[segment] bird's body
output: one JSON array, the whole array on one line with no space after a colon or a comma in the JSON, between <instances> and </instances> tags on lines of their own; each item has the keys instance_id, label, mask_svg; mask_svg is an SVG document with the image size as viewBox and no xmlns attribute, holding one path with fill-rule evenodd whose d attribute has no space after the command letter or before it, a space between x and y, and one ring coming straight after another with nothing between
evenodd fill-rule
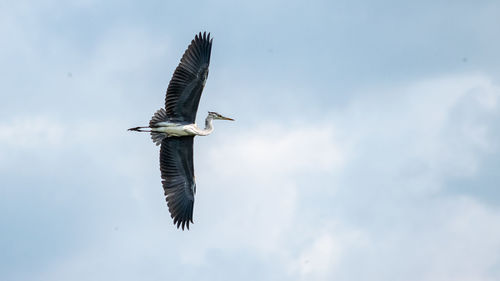
<instances>
[{"instance_id":1,"label":"bird's body","mask_svg":"<svg viewBox=\"0 0 500 281\"><path fill-rule=\"evenodd\" d=\"M192 136L197 135L204 135L202 136L208 135L211 131L206 133L195 124L186 124L186 125L175 123L165 122L161 122L156 124L159 127L152 128L152 131L155 132L163 133L170 137Z\"/></svg>"},{"instance_id":2,"label":"bird's body","mask_svg":"<svg viewBox=\"0 0 500 281\"><path fill-rule=\"evenodd\" d=\"M199 102L208 74L212 42L209 35L199 33L191 43L181 59L181 61L175 71L167 89L165 107L157 111L149 122L149 126L130 128L131 131L150 132L153 142L160 146L160 166L162 183L170 212L175 224L182 229L186 226L189 230L189 223L192 222L194 198L196 187L194 178L193 155L193 142L194 136L205 136L210 134L213 130L212 120L234 120L210 111L205 121L205 128L201 129L195 123L196 114Z\"/></svg>"},{"instance_id":3,"label":"bird's body","mask_svg":"<svg viewBox=\"0 0 500 281\"><path fill-rule=\"evenodd\" d=\"M205 121L205 128L203 129L199 128L196 123L187 124L172 122L167 122L169 121L155 123L151 129L154 132L158 132L163 133L170 137L175 136L173 137L186 136L206 136L213 132L214 128L212 122L216 113L210 112ZM221 118L216 118L222 120L233 120L229 118L226 119Z\"/></svg>"}]
</instances>

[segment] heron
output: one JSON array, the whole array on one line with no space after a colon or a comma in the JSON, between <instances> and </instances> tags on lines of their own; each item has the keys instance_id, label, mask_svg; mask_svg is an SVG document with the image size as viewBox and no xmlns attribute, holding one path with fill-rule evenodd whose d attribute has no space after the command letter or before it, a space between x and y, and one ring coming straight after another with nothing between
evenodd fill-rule
<instances>
[{"instance_id":1,"label":"heron","mask_svg":"<svg viewBox=\"0 0 500 281\"><path fill-rule=\"evenodd\" d=\"M160 145L160 167L162 183L169 211L174 224L184 230L185 226L189 231L189 224L193 222L193 214L194 198L196 191L193 160L193 144L194 136L206 136L212 133L214 129L212 120L227 120L234 121L234 119L224 116L216 112L209 111L205 121L205 129L200 128L196 125L195 121L199 103L208 75L212 44L210 34L199 32L192 41L184 53L170 81L166 92L165 107L156 111L149 122L149 126L136 127L128 129L129 131L150 132L152 140L156 145Z\"/></svg>"}]
</instances>

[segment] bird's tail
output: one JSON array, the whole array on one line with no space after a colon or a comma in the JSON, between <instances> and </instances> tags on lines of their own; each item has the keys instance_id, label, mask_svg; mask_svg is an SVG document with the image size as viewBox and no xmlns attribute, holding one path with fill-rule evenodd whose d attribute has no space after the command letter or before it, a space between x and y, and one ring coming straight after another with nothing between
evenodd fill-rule
<instances>
[{"instance_id":1,"label":"bird's tail","mask_svg":"<svg viewBox=\"0 0 500 281\"><path fill-rule=\"evenodd\" d=\"M167 121L168 119L165 109L161 108L161 109L157 110L153 116L152 117L149 123L151 128L153 128L157 126L156 124L158 123ZM151 133L151 138L153 142L157 145L160 145L163 139L168 136L166 134L161 132L157 132L152 130Z\"/></svg>"},{"instance_id":2,"label":"bird's tail","mask_svg":"<svg viewBox=\"0 0 500 281\"><path fill-rule=\"evenodd\" d=\"M147 127L142 126L144 127L139 127L129 128L128 131L132 131L145 132L151 132L151 130L147 130L145 129L150 129L150 128L146 126Z\"/></svg>"},{"instance_id":3,"label":"bird's tail","mask_svg":"<svg viewBox=\"0 0 500 281\"><path fill-rule=\"evenodd\" d=\"M147 132L151 133L151 138L156 145L160 145L163 139L168 136L165 133L161 132L153 131L150 127L136 127L132 128L129 128L128 131Z\"/></svg>"},{"instance_id":4,"label":"bird's tail","mask_svg":"<svg viewBox=\"0 0 500 281\"><path fill-rule=\"evenodd\" d=\"M149 126L143 126L131 128L128 129L128 131L146 132L150 132L152 141L157 145L160 145L163 139L167 137L166 133L154 131L156 130L154 129L158 127L157 123L163 122L167 121L168 117L167 119L166 111L162 108L155 113L149 123L151 125Z\"/></svg>"}]
</instances>

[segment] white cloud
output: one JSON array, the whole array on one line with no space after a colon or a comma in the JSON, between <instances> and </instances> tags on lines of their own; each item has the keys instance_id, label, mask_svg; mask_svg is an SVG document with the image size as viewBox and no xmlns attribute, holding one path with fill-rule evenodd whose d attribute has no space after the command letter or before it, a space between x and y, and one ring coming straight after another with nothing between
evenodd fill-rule
<instances>
[{"instance_id":1,"label":"white cloud","mask_svg":"<svg viewBox=\"0 0 500 281\"><path fill-rule=\"evenodd\" d=\"M125 134L130 113L144 97L142 93L160 93L150 86L131 80L137 70L149 67L166 53L165 44L145 30L113 27L83 61L76 59L79 69L72 70L62 61L57 60L51 70L55 73L75 72L73 77L62 82L58 78L42 82L43 93L64 105L59 112L65 119L38 113L0 122L1 153L14 149L28 151L36 150L39 156L33 164L54 166L52 177L62 180L58 166L81 167L83 158L88 170L79 170L78 178L94 180L87 191L95 197L89 207L107 210L102 216L93 218L91 236L83 238L82 247L53 260L48 267L34 273L46 279L109 279L113 276L135 279L141 276L152 276L157 280L169 273L163 266L164 259L176 276L188 266L193 275L216 279L216 274L207 276L206 268L222 267L213 256L228 255L236 261L252 258L270 266L273 275L289 280L488 280L498 275L491 269L499 264L500 240L499 212L474 199L447 192L449 179L474 178L485 156L499 151L493 135L497 133L499 87L483 75L465 75L434 78L398 87L390 87L359 95L343 110L326 109L329 115L309 120L302 116L282 122L270 118L268 124L228 131L218 130L211 137L196 141L195 155L198 190L195 209L195 223L190 232L179 232L172 226L163 200L157 164L157 151L144 134L144 142L137 143L138 137ZM47 162L43 152L47 149L60 155ZM70 45L54 43L67 54L75 52ZM124 97L135 90L137 99L126 103ZM79 159L68 156L73 150L86 156ZM108 232L115 227L109 224L119 225L119 231ZM314 111L323 112L326 106L322 105ZM14 163L2 156L3 164ZM245 89L249 97L255 88Z\"/></svg>"},{"instance_id":2,"label":"white cloud","mask_svg":"<svg viewBox=\"0 0 500 281\"><path fill-rule=\"evenodd\" d=\"M295 277L299 280L326 280L331 278L331 276L343 270L344 259L348 256L350 252L366 247L369 242L368 238L362 232L352 229L346 229L342 223L335 223L331 221L324 224L321 229L309 232L307 236L311 243L306 243L299 253L297 257L288 263L290 275Z\"/></svg>"},{"instance_id":3,"label":"white cloud","mask_svg":"<svg viewBox=\"0 0 500 281\"><path fill-rule=\"evenodd\" d=\"M360 250L350 249L341 259L341 269L337 271L332 269L330 277L337 280L392 280L396 279L415 280L492 280L496 273L491 270L499 264L500 240L497 235L499 210L491 208L473 198L458 196L449 181L475 177L485 157L499 151L494 136L498 134L495 124L498 120L497 101L500 95L500 88L486 77L478 75L464 75L431 79L396 89L375 90L372 98L362 98L344 111L334 115L336 127L341 129L339 134L351 142L351 150L356 154L347 161L351 164L338 179L338 184L344 188L332 201L345 215L337 218L343 223L352 224L371 242Z\"/></svg>"},{"instance_id":4,"label":"white cloud","mask_svg":"<svg viewBox=\"0 0 500 281\"><path fill-rule=\"evenodd\" d=\"M253 15L265 12L269 22L276 22L276 13L267 6L221 10L211 4L187 7L182 4L138 5L80 0L69 3L57 1L25 1L1 6L0 27L5 52L0 53L3 101L0 125L1 211L4 221L1 273L7 272L5 280L166 280L480 280L500 280L500 215L497 198L489 205L475 197L485 159L498 156L499 86L485 75L452 75L370 90L356 96L337 93L371 81L382 82L452 69L495 68L494 47L498 42L493 24L452 26L441 29L409 23L393 30L391 13L402 14L397 4L392 9L376 4L389 17L379 26L390 27L375 38L367 24L377 22L381 13L367 14L356 6L312 4L305 8L298 4L276 25L252 23ZM124 130L141 123L163 102L163 92L182 50L169 50L168 34L184 34L200 28L210 29L217 39L207 98L199 109L212 103L240 114L234 127L196 141L195 162L198 190L195 208L195 223L188 233L174 229L165 204L159 177L157 150L146 135L131 135ZM450 19L466 10L466 23L495 22L496 5L475 4L476 11L460 5L444 13L438 4L429 23ZM426 19L429 2L406 14L413 19ZM450 182L470 180L468 195L460 194ZM172 10L182 11L166 17L157 16ZM239 21L227 28L227 16ZM186 16L196 19L179 28ZM330 17L333 6L341 17ZM468 40L463 31L480 39ZM303 24L293 13L305 15ZM266 116L267 125L255 125ZM468 62L459 61L467 54Z\"/></svg>"},{"instance_id":5,"label":"white cloud","mask_svg":"<svg viewBox=\"0 0 500 281\"><path fill-rule=\"evenodd\" d=\"M186 261L190 260L194 252L200 253L200 248L211 249L224 249L245 248L260 256L287 256L288 232L294 231L301 191L295 179L299 175L305 176L313 171L318 176L332 173L341 168L343 156L338 147L331 127L298 127L288 130L281 124L255 128L231 137L225 136L222 130L210 138L210 149L204 152L205 139L197 141L196 158L201 160L197 165L197 182L198 188L195 212L195 224L192 229L203 228L205 240L195 242L188 246ZM201 257L196 257L194 262L199 264ZM219 238L222 232L224 239Z\"/></svg>"},{"instance_id":6,"label":"white cloud","mask_svg":"<svg viewBox=\"0 0 500 281\"><path fill-rule=\"evenodd\" d=\"M338 264L340 258L340 254L341 248L339 244L339 241L335 241L330 235L324 234L324 235L315 240L312 246L308 249L301 255L300 260L303 261L300 267L300 274L305 275L309 274L314 273L321 275L325 274L336 268ZM312 259L314 262L310 263ZM325 276L321 276L324 278Z\"/></svg>"},{"instance_id":7,"label":"white cloud","mask_svg":"<svg viewBox=\"0 0 500 281\"><path fill-rule=\"evenodd\" d=\"M481 155L495 151L496 146L490 136L490 131L496 129L490 124L495 117L496 102L500 94L500 89L486 77L478 75L462 75L431 79L401 88L377 90L355 102L343 112L338 112L333 116L342 132L348 138L359 157L365 158L366 162L358 164L382 173L379 178L383 179L384 175L403 176L402 180L408 182L408 176L415 173L421 176L426 173L438 185L443 178L469 176L475 174Z\"/></svg>"},{"instance_id":8,"label":"white cloud","mask_svg":"<svg viewBox=\"0 0 500 281\"><path fill-rule=\"evenodd\" d=\"M496 151L491 138L499 89L483 76L460 76L431 80L401 88L376 91L377 99L362 97L344 111L332 113L330 117L313 125L296 123L292 126L274 121L265 126L246 128L230 136L230 126L219 126L214 135L196 140L195 155L198 190L195 209L195 223L189 232L179 232L172 226L162 199L154 200L162 191L152 192L139 179L152 176L158 165L134 149L128 156L135 158L127 162L122 154L114 158L120 162L109 171L129 182L120 184L122 190L133 195L126 197L127 205L137 209L137 216L119 221L131 227L112 234L96 235L88 247L50 268L42 276L65 278L76 274L84 279L112 276L117 268L127 268L128 273L121 277L140 276L154 264L159 267L164 256L178 268L192 268L192 276L216 278L217 273L206 274L206 268L217 268L224 254L232 257L231 263L238 264L251 258L270 266L272 276L290 280L492 280L497 273L491 270L499 263L500 241L500 212L472 198L447 192L446 181L452 178L473 177L485 155ZM82 126L79 135L83 143L102 142L97 132L107 127ZM100 272L94 274L80 265L91 259ZM148 274L154 279L167 272L152 269Z\"/></svg>"},{"instance_id":9,"label":"white cloud","mask_svg":"<svg viewBox=\"0 0 500 281\"><path fill-rule=\"evenodd\" d=\"M13 119L9 122L0 123L0 146L5 147L5 146L12 147L23 147L28 148L60 145L62 143L65 132L61 123L55 119L43 116L28 116L26 117Z\"/></svg>"},{"instance_id":10,"label":"white cloud","mask_svg":"<svg viewBox=\"0 0 500 281\"><path fill-rule=\"evenodd\" d=\"M335 129L330 125L317 124L296 126L285 124L272 123L258 128L254 128L249 132L244 132L230 139L226 138L214 148L209 156L212 161L219 163L234 163L235 159L240 159L239 165L230 165L222 167L215 166L217 172L224 176L232 175L248 171L254 171L258 172L255 178L268 180L269 177L274 177L289 173L319 171L328 172L340 167L344 156L335 140Z\"/></svg>"},{"instance_id":11,"label":"white cloud","mask_svg":"<svg viewBox=\"0 0 500 281\"><path fill-rule=\"evenodd\" d=\"M416 241L420 243L420 251L425 254L429 266L428 271L424 274L425 280L495 280L491 275L491 270L497 266L500 260L500 223L500 212L481 204L475 200L460 197L440 202L436 221L437 229L429 229Z\"/></svg>"}]
</instances>

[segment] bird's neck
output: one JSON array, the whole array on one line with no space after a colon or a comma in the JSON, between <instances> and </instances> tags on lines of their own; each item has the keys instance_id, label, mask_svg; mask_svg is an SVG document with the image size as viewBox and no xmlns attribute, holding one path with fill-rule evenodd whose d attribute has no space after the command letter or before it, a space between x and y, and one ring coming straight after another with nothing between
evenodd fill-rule
<instances>
[{"instance_id":1,"label":"bird's neck","mask_svg":"<svg viewBox=\"0 0 500 281\"><path fill-rule=\"evenodd\" d=\"M214 128L213 127L213 123L212 125L213 118L209 116L208 115L205 121L205 127L204 129L199 131L197 135L204 136L208 135L213 132Z\"/></svg>"}]
</instances>

